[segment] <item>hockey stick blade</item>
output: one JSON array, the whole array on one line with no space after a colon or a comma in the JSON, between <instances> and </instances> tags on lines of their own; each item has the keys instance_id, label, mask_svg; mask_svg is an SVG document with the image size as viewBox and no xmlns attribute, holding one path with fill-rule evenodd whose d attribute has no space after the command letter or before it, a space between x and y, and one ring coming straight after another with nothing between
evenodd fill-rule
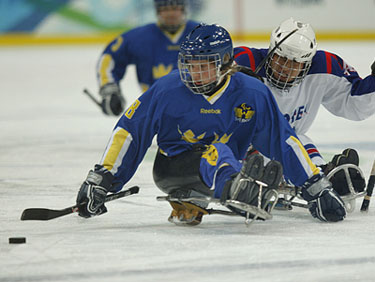
<instances>
[{"instance_id":1,"label":"hockey stick blade","mask_svg":"<svg viewBox=\"0 0 375 282\"><path fill-rule=\"evenodd\" d=\"M93 95L89 90L85 88L83 91L83 93L87 95L95 104L101 108L101 104Z\"/></svg>"},{"instance_id":2,"label":"hockey stick blade","mask_svg":"<svg viewBox=\"0 0 375 282\"><path fill-rule=\"evenodd\" d=\"M370 201L373 191L375 183L375 159L374 161L370 175L367 185L367 191L362 203L361 208L361 212L367 212L369 207Z\"/></svg>"},{"instance_id":3,"label":"hockey stick blade","mask_svg":"<svg viewBox=\"0 0 375 282\"><path fill-rule=\"evenodd\" d=\"M21 216L21 220L44 220L49 220L63 216L73 213L78 212L79 206L75 205L64 209L58 210L43 208L29 208L24 210ZM113 194L107 195L105 202L107 202L124 197L134 194L139 192L139 186L134 186L126 190Z\"/></svg>"}]
</instances>

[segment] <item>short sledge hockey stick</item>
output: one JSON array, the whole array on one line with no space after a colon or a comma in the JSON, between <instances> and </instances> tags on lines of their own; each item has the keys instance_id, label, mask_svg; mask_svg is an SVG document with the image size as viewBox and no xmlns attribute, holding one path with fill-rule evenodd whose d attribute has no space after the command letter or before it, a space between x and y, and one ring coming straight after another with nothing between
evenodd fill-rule
<instances>
[{"instance_id":1,"label":"short sledge hockey stick","mask_svg":"<svg viewBox=\"0 0 375 282\"><path fill-rule=\"evenodd\" d=\"M280 46L283 42L297 31L298 31L298 29L294 29L289 33L281 40L277 43L276 44L272 50L268 52L267 56L263 59L255 70L255 74L257 74L264 65L268 59L272 56L276 49L280 47Z\"/></svg>"},{"instance_id":2,"label":"short sledge hockey stick","mask_svg":"<svg viewBox=\"0 0 375 282\"><path fill-rule=\"evenodd\" d=\"M281 40L275 45L273 49L272 48L259 64L255 70L253 71L251 68L243 66L237 65L238 68L240 72L244 73L250 76L252 76L260 80L261 81L263 81L262 77L258 74L259 72L266 63L269 58L273 55L276 49L280 47L280 46L283 42L297 31L298 31L298 29L294 29L289 33Z\"/></svg>"},{"instance_id":3,"label":"short sledge hockey stick","mask_svg":"<svg viewBox=\"0 0 375 282\"><path fill-rule=\"evenodd\" d=\"M21 216L21 220L49 220L63 216L73 213L78 212L79 206L75 205L64 209L58 210L42 208L29 208L24 210ZM134 194L139 192L139 186L134 186L128 189L117 193L111 194L106 196L105 202L107 202L124 197Z\"/></svg>"},{"instance_id":4,"label":"short sledge hockey stick","mask_svg":"<svg viewBox=\"0 0 375 282\"><path fill-rule=\"evenodd\" d=\"M101 108L102 107L101 104L88 89L85 88L83 91L83 93L87 95L95 104Z\"/></svg>"},{"instance_id":5,"label":"short sledge hockey stick","mask_svg":"<svg viewBox=\"0 0 375 282\"><path fill-rule=\"evenodd\" d=\"M370 176L367 185L367 189L366 194L364 197L361 208L360 210L363 212L367 212L369 207L370 201L373 191L375 183L375 159L370 174Z\"/></svg>"}]
</instances>

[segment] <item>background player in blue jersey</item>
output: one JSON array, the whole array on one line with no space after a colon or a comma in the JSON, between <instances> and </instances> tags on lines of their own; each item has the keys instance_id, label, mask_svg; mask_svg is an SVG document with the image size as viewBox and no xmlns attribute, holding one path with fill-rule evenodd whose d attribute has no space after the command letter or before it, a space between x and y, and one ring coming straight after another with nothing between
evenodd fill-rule
<instances>
[{"instance_id":1,"label":"background player in blue jersey","mask_svg":"<svg viewBox=\"0 0 375 282\"><path fill-rule=\"evenodd\" d=\"M123 112L125 105L125 99L121 92L120 86L120 82L124 76L128 65L134 64L136 67L137 78L144 92L159 78L167 74L173 69L177 69L177 57L179 49L179 45L186 36L198 23L186 19L186 0L154 0L158 21L154 23L135 28L122 34L116 38L106 47L99 60L97 67L97 76L100 88L99 93L102 98L102 109L105 114L112 115L119 115Z\"/></svg>"},{"instance_id":2,"label":"background player in blue jersey","mask_svg":"<svg viewBox=\"0 0 375 282\"><path fill-rule=\"evenodd\" d=\"M312 215L323 221L341 221L346 213L343 200L331 189L331 185L312 162L293 130L280 112L270 91L260 80L238 72L233 60L233 49L231 37L225 29L216 25L199 25L187 37L181 45L179 56L179 69L161 78L129 107L117 123L100 162L89 173L78 193L77 202L80 206L79 214L83 217L89 217L107 212L104 202L107 193L119 191L133 176L156 134L159 148L155 161L153 173L156 185L167 194L194 193L212 196L223 200L232 199L257 207L258 195L261 200L263 209L268 212L271 188L278 187L282 174L281 163L286 176L297 185L302 187L302 195L309 204ZM170 219L191 224L200 222L202 214L188 215L174 206ZM264 167L263 158L259 154L247 157L242 166L239 160L243 159L250 144L254 145L266 156L273 160ZM251 179L258 179L270 185L259 193L259 187ZM243 216L241 210L233 209Z\"/></svg>"},{"instance_id":3,"label":"background player in blue jersey","mask_svg":"<svg viewBox=\"0 0 375 282\"><path fill-rule=\"evenodd\" d=\"M371 67L372 74L363 79L359 75L356 70L337 55L323 50L318 50L314 31L309 24L303 23L290 18L281 23L272 33L269 48L265 49L250 48L243 46L235 48L235 61L240 65L248 67L254 71L260 68L258 74L262 77L264 82L271 90L281 111L295 131L315 164L324 167L327 174L335 166L350 163L358 165L358 156L354 149L347 149L341 154L336 155L327 167L325 162L311 139L306 134L317 115L321 104L334 115L356 121L366 119L375 113L375 61ZM357 173L353 173L353 180L356 184L358 191L363 191L365 184L361 176ZM275 51L266 61L264 65L260 66L261 63L275 46L288 35L290 35Z\"/></svg>"}]
</instances>

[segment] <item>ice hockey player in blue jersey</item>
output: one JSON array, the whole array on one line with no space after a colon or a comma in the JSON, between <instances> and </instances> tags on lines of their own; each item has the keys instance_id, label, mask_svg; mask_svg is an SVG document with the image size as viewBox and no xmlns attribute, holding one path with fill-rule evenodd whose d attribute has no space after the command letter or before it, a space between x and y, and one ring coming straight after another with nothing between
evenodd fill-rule
<instances>
[{"instance_id":1,"label":"ice hockey player in blue jersey","mask_svg":"<svg viewBox=\"0 0 375 282\"><path fill-rule=\"evenodd\" d=\"M323 221L342 221L346 214L343 200L332 190L331 185L309 158L307 153L290 126L279 110L270 90L259 80L237 71L233 58L233 49L231 37L223 27L203 24L196 27L181 44L178 61L179 69L159 79L127 109L116 125L101 160L89 173L78 193L77 203L80 207L79 215L87 218L107 212L104 202L108 192L117 192L133 177L155 135L159 149L155 159L153 173L155 184L164 192L170 195L205 195L224 201L231 200L251 206L263 212L270 213L270 202L281 180L282 172L297 185L302 187L302 196L309 204L311 215ZM170 221L191 224L201 223L201 212L187 214L178 204L174 203ZM249 156L241 163L250 144L256 146L260 152L272 160L264 167L263 157L258 154ZM269 185L261 190L259 185L255 183L254 178ZM242 208L231 207L233 211L245 216Z\"/></svg>"},{"instance_id":2,"label":"ice hockey player in blue jersey","mask_svg":"<svg viewBox=\"0 0 375 282\"><path fill-rule=\"evenodd\" d=\"M270 45L268 49L259 49L242 46L234 49L235 61L240 65L248 67L254 71L258 69L257 74L261 76L264 82L271 90L278 104L280 110L293 128L315 164L322 167L327 175L334 167L348 163L358 166L358 154L352 149L347 149L336 156L327 165L312 140L306 134L316 118L320 105L324 106L328 111L337 116L356 121L366 119L375 113L375 61L371 67L372 74L362 79L356 70L337 55L323 50L318 50L314 31L309 24L303 23L290 18L282 22L271 34ZM353 172L351 177L357 192L363 191L365 184L363 177L358 173ZM289 35L266 61L262 67L261 64L279 42ZM349 189L343 189L340 193L347 193Z\"/></svg>"},{"instance_id":3,"label":"ice hockey player in blue jersey","mask_svg":"<svg viewBox=\"0 0 375 282\"><path fill-rule=\"evenodd\" d=\"M177 69L177 58L180 44L186 36L198 23L190 20L186 20L186 0L154 0L154 3L158 19L157 23L153 23L138 27L122 34L116 38L106 47L101 56L97 65L97 77L100 89L99 93L102 98L102 109L105 114L118 116L122 113L125 107L125 98L121 92L120 83L124 76L128 65L135 65L138 81L144 93L158 78L167 74L173 69Z\"/></svg>"}]
</instances>

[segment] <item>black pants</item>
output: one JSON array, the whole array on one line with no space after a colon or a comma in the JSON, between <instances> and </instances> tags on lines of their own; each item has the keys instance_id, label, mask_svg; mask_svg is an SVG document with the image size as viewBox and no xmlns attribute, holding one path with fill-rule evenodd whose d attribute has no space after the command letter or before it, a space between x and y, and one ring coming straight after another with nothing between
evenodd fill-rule
<instances>
[{"instance_id":1,"label":"black pants","mask_svg":"<svg viewBox=\"0 0 375 282\"><path fill-rule=\"evenodd\" d=\"M194 146L191 151L187 151L172 157L165 156L158 151L154 162L153 171L153 177L155 183L159 189L168 194L172 194L179 190L186 191L193 190L208 196L212 196L213 194L209 187L205 185L201 179L199 171L201 156L205 149L205 146Z\"/></svg>"}]
</instances>

